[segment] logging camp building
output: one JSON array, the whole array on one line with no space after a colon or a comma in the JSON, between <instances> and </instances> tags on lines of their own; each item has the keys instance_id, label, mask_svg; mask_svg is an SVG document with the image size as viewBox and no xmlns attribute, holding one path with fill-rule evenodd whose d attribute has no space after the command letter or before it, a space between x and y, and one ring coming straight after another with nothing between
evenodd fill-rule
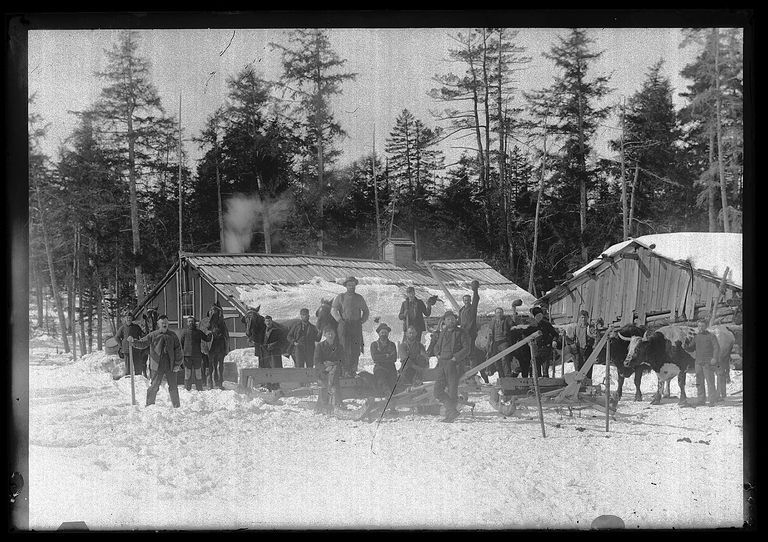
<instances>
[{"instance_id":1,"label":"logging camp building","mask_svg":"<svg viewBox=\"0 0 768 542\"><path fill-rule=\"evenodd\" d=\"M576 321L581 310L587 310L592 319L602 318L605 323L656 325L707 318L716 306L716 322L739 324L743 283L742 278L742 235L738 233L713 233L684 232L648 235L615 244L607 249L597 258L573 273L571 277L537 300L536 304L548 305L552 324L565 324Z\"/></svg>"},{"instance_id":2,"label":"logging camp building","mask_svg":"<svg viewBox=\"0 0 768 542\"><path fill-rule=\"evenodd\" d=\"M292 254L220 253L180 253L179 259L153 289L131 313L135 319L147 308L156 306L158 313L167 315L171 329L183 327L185 317L191 315L200 321L215 301L221 305L230 336L229 350L249 347L241 317L250 307L261 305L260 314L270 314L278 321L298 317L299 308L306 305L313 317L321 298L330 297L342 291L341 282L351 274L361 281L358 291L365 285L375 285L378 297L398 300L395 315L389 317L391 326L399 325L397 312L404 297L405 286L414 286L421 298L428 292L441 293L441 286L432 273L450 290L459 293L471 293L469 283L475 279L481 281L480 296L487 306L481 305L480 309L490 311L502 301L509 305L519 297L528 308L536 301L533 296L513 283L480 259L416 261L412 244L407 245L399 240L389 240L383 249L384 259L378 260ZM330 292L319 287L323 282L332 284L337 290ZM440 295L447 309L451 307L444 295ZM377 315L372 306L371 318ZM367 299L369 305L377 300Z\"/></svg>"}]
</instances>

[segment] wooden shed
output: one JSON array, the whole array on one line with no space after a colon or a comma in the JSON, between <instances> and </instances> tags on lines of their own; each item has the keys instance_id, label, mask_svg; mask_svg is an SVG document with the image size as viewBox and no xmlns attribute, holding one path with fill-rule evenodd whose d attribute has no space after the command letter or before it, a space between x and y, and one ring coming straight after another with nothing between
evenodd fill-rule
<instances>
[{"instance_id":1,"label":"wooden shed","mask_svg":"<svg viewBox=\"0 0 768 542\"><path fill-rule=\"evenodd\" d=\"M574 272L573 276L537 300L537 304L548 304L550 320L555 324L566 324L576 321L581 310L587 310L593 320L600 318L606 323L629 323L646 324L686 321L709 316L713 304L718 301L721 283L724 291L717 309L718 322L730 322L740 308L742 292L742 247L741 234L686 232L643 236L611 246L596 259ZM723 284L723 276L727 268L728 275Z\"/></svg>"},{"instance_id":2,"label":"wooden shed","mask_svg":"<svg viewBox=\"0 0 768 542\"><path fill-rule=\"evenodd\" d=\"M259 285L268 285L269 291L286 291L297 285L311 286L319 279L340 284L346 276L353 275L401 291L404 285L419 287L440 288L424 263L411 261L409 265L396 265L393 261L286 254L210 254L180 253L180 258L131 314L136 319L147 307L157 307L158 313L168 315L170 328L178 330L186 316L192 315L199 321L216 300L221 305L230 335L230 349L246 348L248 344L241 318L248 309L242 295L243 290ZM466 288L472 280L478 279L485 288L510 292L510 296L527 295L526 303L530 305L535 299L482 260L433 260L428 262L434 273L447 286Z\"/></svg>"}]
</instances>

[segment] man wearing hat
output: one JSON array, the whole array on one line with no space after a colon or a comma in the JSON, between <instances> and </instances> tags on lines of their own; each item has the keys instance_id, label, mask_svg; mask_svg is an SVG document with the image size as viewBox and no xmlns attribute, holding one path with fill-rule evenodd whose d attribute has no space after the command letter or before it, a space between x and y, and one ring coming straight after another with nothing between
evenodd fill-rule
<instances>
[{"instance_id":1,"label":"man wearing hat","mask_svg":"<svg viewBox=\"0 0 768 542\"><path fill-rule=\"evenodd\" d=\"M394 387L397 379L397 371L395 365L397 358L397 349L395 344L387 338L392 329L385 323L381 323L376 330L379 336L378 340L371 343L370 348L371 357L374 362L374 378L380 391L385 394L390 393Z\"/></svg>"},{"instance_id":2,"label":"man wearing hat","mask_svg":"<svg viewBox=\"0 0 768 542\"><path fill-rule=\"evenodd\" d=\"M435 304L437 297L432 295L428 300L426 304L422 300L417 298L415 294L415 290L413 286L409 286L406 290L406 297L401 306L398 317L403 323L403 333L405 334L409 326L413 326L416 330L420 341L422 334L427 328L423 317L431 315L431 307Z\"/></svg>"},{"instance_id":3,"label":"man wearing hat","mask_svg":"<svg viewBox=\"0 0 768 542\"><path fill-rule=\"evenodd\" d=\"M168 317L163 314L158 317L158 329L149 333L141 339L128 338L129 343L137 349L148 349L152 372L151 382L147 390L146 406L153 405L163 379L167 380L169 393L173 407L178 408L180 404L177 386L177 374L182 369L183 356L180 341L176 333L169 329Z\"/></svg>"},{"instance_id":4,"label":"man wearing hat","mask_svg":"<svg viewBox=\"0 0 768 542\"><path fill-rule=\"evenodd\" d=\"M133 347L129 346L128 337L132 337L137 340L143 335L142 328L132 320L130 311L126 309L121 312L122 324L115 335L115 338L120 346L119 355L125 362L125 366L124 375L130 375L130 347L133 351L134 374L142 374L146 377L146 367L147 353Z\"/></svg>"},{"instance_id":5,"label":"man wearing hat","mask_svg":"<svg viewBox=\"0 0 768 542\"><path fill-rule=\"evenodd\" d=\"M201 344L210 338L210 332L206 333L197 328L194 316L190 315L186 317L186 326L182 331L180 338L183 356L183 362L185 373L185 387L187 391L191 390L193 372L194 374L194 383L197 391L203 391L202 374L202 355Z\"/></svg>"},{"instance_id":6,"label":"man wearing hat","mask_svg":"<svg viewBox=\"0 0 768 542\"><path fill-rule=\"evenodd\" d=\"M309 310L306 308L302 308L299 313L300 317L299 321L292 325L287 334L287 341L291 350L291 355L294 361L294 366L300 368L306 367L311 368L313 367L315 344L320 338L317 328L309 320Z\"/></svg>"},{"instance_id":7,"label":"man wearing hat","mask_svg":"<svg viewBox=\"0 0 768 542\"><path fill-rule=\"evenodd\" d=\"M260 367L269 368L282 368L282 356L285 339L282 329L275 324L271 316L265 314L264 318L265 328L262 346L262 352L259 361ZM279 389L279 383L267 383L266 388L270 390L275 390Z\"/></svg>"},{"instance_id":8,"label":"man wearing hat","mask_svg":"<svg viewBox=\"0 0 768 542\"><path fill-rule=\"evenodd\" d=\"M553 356L553 350L552 343L559 337L559 333L545 317L542 307L532 307L531 312L536 322L536 326L541 335L535 339L535 343L537 370L537 377L549 376L549 368L552 364Z\"/></svg>"},{"instance_id":9,"label":"man wearing hat","mask_svg":"<svg viewBox=\"0 0 768 542\"><path fill-rule=\"evenodd\" d=\"M458 397L458 390L459 368L464 361L470 354L472 346L467 332L456 325L457 321L455 314L451 311L446 311L443 317L444 328L437 337L433 355L437 356L438 363L436 368L439 374L435 382L434 393L436 399L445 405L446 414L443 422L452 422L459 414L457 409Z\"/></svg>"},{"instance_id":10,"label":"man wearing hat","mask_svg":"<svg viewBox=\"0 0 768 542\"><path fill-rule=\"evenodd\" d=\"M575 368L578 372L592 352L595 340L595 333L590 329L589 322L589 313L585 310L581 310L578 320L571 333L565 335L568 343L574 345L576 354L575 359ZM586 373L587 378L592 378L592 366Z\"/></svg>"},{"instance_id":11,"label":"man wearing hat","mask_svg":"<svg viewBox=\"0 0 768 542\"><path fill-rule=\"evenodd\" d=\"M356 376L360 354L363 352L363 342L362 325L368 320L369 310L364 298L354 291L359 281L353 276L349 276L343 281L347 291L336 296L332 305L332 311L338 322L338 335L343 348L346 367L344 373L348 376Z\"/></svg>"}]
</instances>

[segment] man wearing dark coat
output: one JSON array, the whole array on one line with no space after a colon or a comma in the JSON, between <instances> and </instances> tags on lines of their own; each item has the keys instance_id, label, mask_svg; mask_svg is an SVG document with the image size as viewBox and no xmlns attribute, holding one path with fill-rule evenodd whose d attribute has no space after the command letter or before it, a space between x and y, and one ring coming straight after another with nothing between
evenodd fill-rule
<instances>
[{"instance_id":1,"label":"man wearing dark coat","mask_svg":"<svg viewBox=\"0 0 768 542\"><path fill-rule=\"evenodd\" d=\"M223 315L223 310L217 300L212 307L213 312L209 311L209 327L212 337L208 355L213 375L214 385L220 389L223 385L223 362L224 358L228 352L229 340L229 333Z\"/></svg>"},{"instance_id":2,"label":"man wearing dark coat","mask_svg":"<svg viewBox=\"0 0 768 542\"><path fill-rule=\"evenodd\" d=\"M149 349L150 366L152 370L152 376L149 388L147 389L146 406L153 405L162 380L166 378L168 385L169 393L173 407L178 408L180 404L177 386L177 376L182 367L183 356L180 342L178 336L168 328L168 319L166 315L158 316L158 329L139 339L129 337L128 341L137 349Z\"/></svg>"},{"instance_id":3,"label":"man wearing dark coat","mask_svg":"<svg viewBox=\"0 0 768 542\"><path fill-rule=\"evenodd\" d=\"M210 332L207 334L197 328L194 316L189 315L186 319L187 325L182 331L180 339L184 360L183 362L185 371L185 387L187 391L191 390L193 373L194 375L194 383L197 391L203 391L202 374L202 353L201 344L210 338Z\"/></svg>"},{"instance_id":4,"label":"man wearing dark coat","mask_svg":"<svg viewBox=\"0 0 768 542\"><path fill-rule=\"evenodd\" d=\"M122 324L115 335L115 338L120 346L119 355L125 362L125 375L130 375L130 354L128 338L131 337L138 340L144 334L141 327L132 321L130 313L128 310L122 312ZM133 352L134 374L140 374L147 375L146 360L147 362L147 353L134 347L132 347Z\"/></svg>"},{"instance_id":5,"label":"man wearing dark coat","mask_svg":"<svg viewBox=\"0 0 768 542\"><path fill-rule=\"evenodd\" d=\"M332 306L332 311L338 320L338 337L344 349L344 357L346 366L344 371L345 375L352 377L356 375L360 356L364 348L363 341L362 326L369 318L369 309L363 297L354 291L359 281L354 277L350 276L343 281L347 291L335 297Z\"/></svg>"},{"instance_id":6,"label":"man wearing dark coat","mask_svg":"<svg viewBox=\"0 0 768 542\"><path fill-rule=\"evenodd\" d=\"M538 377L549 376L549 368L552 364L553 356L553 350L552 343L558 339L559 333L545 317L543 310L539 307L532 307L531 312L536 322L536 327L542 334L534 340L536 354L537 374Z\"/></svg>"},{"instance_id":7,"label":"man wearing dark coat","mask_svg":"<svg viewBox=\"0 0 768 542\"><path fill-rule=\"evenodd\" d=\"M426 304L420 299L416 297L414 287L410 286L406 289L406 298L402 303L398 317L403 323L403 333L406 333L409 326L413 326L416 329L418 336L419 341L422 334L427 328L423 317L431 315L431 309L435 302L436 298L435 296L430 297Z\"/></svg>"},{"instance_id":8,"label":"man wearing dark coat","mask_svg":"<svg viewBox=\"0 0 768 542\"><path fill-rule=\"evenodd\" d=\"M309 320L309 310L303 307L300 311L300 320L292 325L289 330L287 335L287 339L295 367L304 368L302 367L312 368L314 364L314 357L315 343L319 341L320 337L317 329Z\"/></svg>"},{"instance_id":9,"label":"man wearing dark coat","mask_svg":"<svg viewBox=\"0 0 768 542\"><path fill-rule=\"evenodd\" d=\"M505 315L502 307L496 307L494 316L489 325L489 331L486 355L487 359L506 349L510 346L509 337L510 330L514 323L513 319L509 316ZM513 355L510 353L495 362L499 377L511 377L513 372Z\"/></svg>"},{"instance_id":10,"label":"man wearing dark coat","mask_svg":"<svg viewBox=\"0 0 768 542\"><path fill-rule=\"evenodd\" d=\"M371 343L370 348L371 357L374 362L374 369L373 374L379 390L382 394L389 394L394 387L397 380L397 370L395 364L397 360L397 348L395 344L387 338L392 329L385 323L381 323L376 330L379 336L378 340Z\"/></svg>"},{"instance_id":11,"label":"man wearing dark coat","mask_svg":"<svg viewBox=\"0 0 768 542\"><path fill-rule=\"evenodd\" d=\"M417 385L422 383L421 378L422 370L429 368L429 357L423 344L418 339L418 335L414 326L410 326L407 330L403 341L397 344L398 354L401 364L402 380L407 385Z\"/></svg>"},{"instance_id":12,"label":"man wearing dark coat","mask_svg":"<svg viewBox=\"0 0 768 542\"><path fill-rule=\"evenodd\" d=\"M473 279L471 286L473 292L473 296L463 295L463 301L464 305L459 309L458 318L458 324L468 335L473 346L478 333L477 322L477 313L479 301L479 281Z\"/></svg>"},{"instance_id":13,"label":"man wearing dark coat","mask_svg":"<svg viewBox=\"0 0 768 542\"><path fill-rule=\"evenodd\" d=\"M265 314L264 321L266 326L262 345L262 353L259 359L259 365L263 368L282 368L282 355L285 344L285 337L282 330L274 322L271 316ZM275 383L266 384L267 389L272 390L279 389L279 384Z\"/></svg>"},{"instance_id":14,"label":"man wearing dark coat","mask_svg":"<svg viewBox=\"0 0 768 542\"><path fill-rule=\"evenodd\" d=\"M470 339L466 331L456 325L456 315L451 311L446 311L443 317L445 327L438 335L434 349L434 353L438 361L437 368L439 375L435 382L434 393L435 398L445 405L446 413L443 422L452 422L459 414L457 409L458 399L458 391L459 369L471 351Z\"/></svg>"}]
</instances>

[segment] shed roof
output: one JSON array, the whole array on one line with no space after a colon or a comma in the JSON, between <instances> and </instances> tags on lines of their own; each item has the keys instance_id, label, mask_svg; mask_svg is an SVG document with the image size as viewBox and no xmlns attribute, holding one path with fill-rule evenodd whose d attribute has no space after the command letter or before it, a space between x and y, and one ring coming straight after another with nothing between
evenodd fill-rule
<instances>
[{"instance_id":1,"label":"shed roof","mask_svg":"<svg viewBox=\"0 0 768 542\"><path fill-rule=\"evenodd\" d=\"M407 267L397 266L389 261L289 254L231 254L211 253L207 254L181 253L180 257L193 267L223 295L229 298L242 310L239 288L258 285L270 285L281 287L313 283L319 279L340 284L346 276L353 275L363 284L367 283L397 286L409 285L434 288L439 288L439 284L432 276L427 268L428 263L439 278L449 288L468 288L472 280L479 280L482 287L521 292L526 292L480 259L457 260L431 260L427 262L414 262ZM159 289L160 283L147 298L153 297ZM168 281L174 266L162 282Z\"/></svg>"},{"instance_id":2,"label":"shed roof","mask_svg":"<svg viewBox=\"0 0 768 542\"><path fill-rule=\"evenodd\" d=\"M557 296L557 292L565 292L565 287L585 273L596 268L605 262L607 257L619 256L640 247L649 250L657 256L678 264L690 265L695 273L716 280L721 280L726 268L730 269L726 284L739 290L743 289L742 268L742 233L696 232L676 232L672 233L647 235L614 244L604 251L600 256L574 272L572 277L540 298L542 300Z\"/></svg>"}]
</instances>

